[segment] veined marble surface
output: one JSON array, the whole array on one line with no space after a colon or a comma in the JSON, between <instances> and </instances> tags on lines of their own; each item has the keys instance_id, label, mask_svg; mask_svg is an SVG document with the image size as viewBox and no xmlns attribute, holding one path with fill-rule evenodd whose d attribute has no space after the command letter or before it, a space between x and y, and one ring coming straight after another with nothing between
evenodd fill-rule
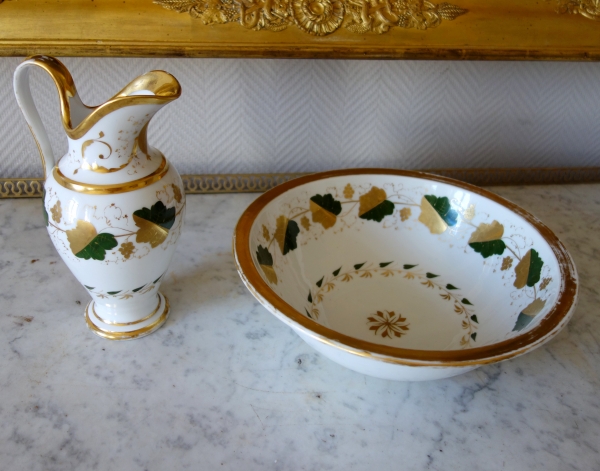
<instances>
[{"instance_id":1,"label":"veined marble surface","mask_svg":"<svg viewBox=\"0 0 600 471\"><path fill-rule=\"evenodd\" d=\"M553 341L525 356L437 382L407 383L385 381L354 373L320 356L252 298L237 276L231 253L231 235L238 217L256 195L189 195L185 231L161 290L171 299L172 315L164 327L144 339L125 342L106 341L89 332L82 314L89 295L73 278L53 248L44 226L40 200L0 200L0 470L23 470L281 470L374 469L385 470L600 470L600 185L501 187L491 189L530 210L555 231L574 256L581 280L579 305L572 321Z\"/></svg>"}]
</instances>

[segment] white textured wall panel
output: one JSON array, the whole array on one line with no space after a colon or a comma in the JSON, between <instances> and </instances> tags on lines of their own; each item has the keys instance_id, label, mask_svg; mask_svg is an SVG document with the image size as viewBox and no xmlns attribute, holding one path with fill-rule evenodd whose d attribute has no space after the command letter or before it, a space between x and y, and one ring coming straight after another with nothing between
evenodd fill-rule
<instances>
[{"instance_id":1,"label":"white textured wall panel","mask_svg":"<svg viewBox=\"0 0 600 471\"><path fill-rule=\"evenodd\" d=\"M600 165L600 64L590 63L277 60L64 58L85 103L97 105L110 97L136 76L157 67L173 73L182 83L183 97L162 110L151 123L149 141L164 152L182 173L248 173L312 171L355 166L383 166L406 168L461 167L577 166ZM20 58L0 58L0 177L34 177L42 174L36 146L16 105L12 90L12 74ZM41 71L31 73L39 107L46 121L56 154L61 156L67 145L58 117L58 100L52 81Z\"/></svg>"}]
</instances>

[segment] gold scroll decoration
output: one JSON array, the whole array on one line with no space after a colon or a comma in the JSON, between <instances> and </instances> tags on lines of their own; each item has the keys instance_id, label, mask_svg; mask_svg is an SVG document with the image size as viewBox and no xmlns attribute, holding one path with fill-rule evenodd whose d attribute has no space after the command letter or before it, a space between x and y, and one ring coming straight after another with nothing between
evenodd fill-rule
<instances>
[{"instance_id":1,"label":"gold scroll decoration","mask_svg":"<svg viewBox=\"0 0 600 471\"><path fill-rule=\"evenodd\" d=\"M290 26L295 26L307 33L317 36L324 36L332 33L341 27L355 34L372 33L383 34L393 27L412 28L423 30L439 26L442 20L453 20L459 16L468 13L466 9L445 2L437 4L424 0L199 0L154 0L154 3L181 13L188 13L194 18L200 19L204 25L223 24L237 22L248 29L259 30L281 31Z\"/></svg>"},{"instance_id":2,"label":"gold scroll decoration","mask_svg":"<svg viewBox=\"0 0 600 471\"><path fill-rule=\"evenodd\" d=\"M596 20L600 20L600 0L558 0L558 6L557 11L560 13L580 14L589 19Z\"/></svg>"}]
</instances>

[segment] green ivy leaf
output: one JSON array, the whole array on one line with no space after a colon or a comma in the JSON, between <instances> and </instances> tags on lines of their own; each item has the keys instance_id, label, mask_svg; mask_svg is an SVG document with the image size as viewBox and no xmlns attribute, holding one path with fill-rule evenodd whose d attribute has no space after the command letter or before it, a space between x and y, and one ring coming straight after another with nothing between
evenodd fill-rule
<instances>
[{"instance_id":1,"label":"green ivy leaf","mask_svg":"<svg viewBox=\"0 0 600 471\"><path fill-rule=\"evenodd\" d=\"M312 316L311 315L305 307L305 311L308 317L312 319Z\"/></svg>"},{"instance_id":2,"label":"green ivy leaf","mask_svg":"<svg viewBox=\"0 0 600 471\"><path fill-rule=\"evenodd\" d=\"M491 241L481 242L477 242L469 243L469 246L476 252L481 254L484 258L488 258L492 255L502 255L507 245L501 240L493 240Z\"/></svg>"},{"instance_id":3,"label":"green ivy leaf","mask_svg":"<svg viewBox=\"0 0 600 471\"><path fill-rule=\"evenodd\" d=\"M322 285L324 278L323 276L317 283L316 281L316 286L320 288Z\"/></svg>"},{"instance_id":4,"label":"green ivy leaf","mask_svg":"<svg viewBox=\"0 0 600 471\"><path fill-rule=\"evenodd\" d=\"M362 219L369 220L373 220L377 222L381 222L385 216L392 215L394 212L395 207L394 203L388 200L385 200L376 206L358 217Z\"/></svg>"},{"instance_id":5,"label":"green ivy leaf","mask_svg":"<svg viewBox=\"0 0 600 471\"><path fill-rule=\"evenodd\" d=\"M354 269L357 270L358 270L364 266L366 262L362 263L354 265Z\"/></svg>"},{"instance_id":6,"label":"green ivy leaf","mask_svg":"<svg viewBox=\"0 0 600 471\"><path fill-rule=\"evenodd\" d=\"M309 289L308 299L307 297L308 301L308 302L312 303L313 301L312 294L310 290Z\"/></svg>"},{"instance_id":7,"label":"green ivy leaf","mask_svg":"<svg viewBox=\"0 0 600 471\"><path fill-rule=\"evenodd\" d=\"M543 267L543 261L536 250L530 249L520 261L515 268L516 278L514 284L515 287L519 289L526 287L524 286L532 287L540 280L542 267Z\"/></svg>"},{"instance_id":8,"label":"green ivy leaf","mask_svg":"<svg viewBox=\"0 0 600 471\"><path fill-rule=\"evenodd\" d=\"M164 273L160 275L157 279L153 281L153 284L155 284L163 277Z\"/></svg>"},{"instance_id":9,"label":"green ivy leaf","mask_svg":"<svg viewBox=\"0 0 600 471\"><path fill-rule=\"evenodd\" d=\"M113 235L108 233L102 233L95 236L82 250L75 254L76 257L85 259L86 260L92 259L101 261L105 259L106 251L114 248L119 244Z\"/></svg>"},{"instance_id":10,"label":"green ivy leaf","mask_svg":"<svg viewBox=\"0 0 600 471\"><path fill-rule=\"evenodd\" d=\"M256 255L258 263L261 265L268 266L273 266L273 258L268 249L264 247L260 244L257 249Z\"/></svg>"},{"instance_id":11,"label":"green ivy leaf","mask_svg":"<svg viewBox=\"0 0 600 471\"><path fill-rule=\"evenodd\" d=\"M107 292L107 294L113 296L120 293L123 290L118 290L120 291L111 291Z\"/></svg>"},{"instance_id":12,"label":"green ivy leaf","mask_svg":"<svg viewBox=\"0 0 600 471\"><path fill-rule=\"evenodd\" d=\"M339 274L342 267L339 268L333 272L331 273L335 276L339 276L337 275Z\"/></svg>"},{"instance_id":13,"label":"green ivy leaf","mask_svg":"<svg viewBox=\"0 0 600 471\"><path fill-rule=\"evenodd\" d=\"M381 263L378 265L382 268L383 268L393 263L393 260L392 262L389 262Z\"/></svg>"},{"instance_id":14,"label":"green ivy leaf","mask_svg":"<svg viewBox=\"0 0 600 471\"><path fill-rule=\"evenodd\" d=\"M536 250L531 249L531 260L528 278L527 279L527 286L532 287L540 280L542 267L543 267L543 261Z\"/></svg>"},{"instance_id":15,"label":"green ivy leaf","mask_svg":"<svg viewBox=\"0 0 600 471\"><path fill-rule=\"evenodd\" d=\"M471 334L471 339L472 337L473 341L476 341L477 333L478 332L475 332Z\"/></svg>"},{"instance_id":16,"label":"green ivy leaf","mask_svg":"<svg viewBox=\"0 0 600 471\"><path fill-rule=\"evenodd\" d=\"M451 284L447 284L446 287L446 289L451 290L456 290L461 288L455 287L455 286Z\"/></svg>"},{"instance_id":17,"label":"green ivy leaf","mask_svg":"<svg viewBox=\"0 0 600 471\"><path fill-rule=\"evenodd\" d=\"M312 201L323 209L337 216L341 213L342 209L341 203L333 198L332 194L328 194L322 195L318 194L310 198L311 202Z\"/></svg>"},{"instance_id":18,"label":"green ivy leaf","mask_svg":"<svg viewBox=\"0 0 600 471\"><path fill-rule=\"evenodd\" d=\"M448 226L453 226L457 223L458 213L451 208L450 200L446 197L438 197L434 195L424 195L425 198L444 221Z\"/></svg>"},{"instance_id":19,"label":"green ivy leaf","mask_svg":"<svg viewBox=\"0 0 600 471\"><path fill-rule=\"evenodd\" d=\"M42 203L43 215L46 227L49 226L49 216L45 206L45 202L46 192L44 187L43 192Z\"/></svg>"},{"instance_id":20,"label":"green ivy leaf","mask_svg":"<svg viewBox=\"0 0 600 471\"><path fill-rule=\"evenodd\" d=\"M522 330L532 321L533 317L520 313L514 326L513 331L520 331Z\"/></svg>"},{"instance_id":21,"label":"green ivy leaf","mask_svg":"<svg viewBox=\"0 0 600 471\"><path fill-rule=\"evenodd\" d=\"M460 301L464 304L473 306L471 305L473 305L467 298L464 298Z\"/></svg>"},{"instance_id":22,"label":"green ivy leaf","mask_svg":"<svg viewBox=\"0 0 600 471\"><path fill-rule=\"evenodd\" d=\"M92 290L96 289L94 287L90 287L86 285L84 285L84 287L91 291Z\"/></svg>"},{"instance_id":23,"label":"green ivy leaf","mask_svg":"<svg viewBox=\"0 0 600 471\"><path fill-rule=\"evenodd\" d=\"M282 254L285 255L290 251L297 249L297 237L300 232L298 224L293 220L289 220L287 226L285 234Z\"/></svg>"},{"instance_id":24,"label":"green ivy leaf","mask_svg":"<svg viewBox=\"0 0 600 471\"><path fill-rule=\"evenodd\" d=\"M407 264L403 265L403 267L406 271L407 270L411 269L417 266L419 265L414 265Z\"/></svg>"},{"instance_id":25,"label":"green ivy leaf","mask_svg":"<svg viewBox=\"0 0 600 471\"><path fill-rule=\"evenodd\" d=\"M429 272L427 272L426 275L427 278L430 279L438 277L440 275L433 274Z\"/></svg>"},{"instance_id":26,"label":"green ivy leaf","mask_svg":"<svg viewBox=\"0 0 600 471\"><path fill-rule=\"evenodd\" d=\"M147 285L143 285L140 287L132 290L132 292L136 293L137 292L144 288Z\"/></svg>"},{"instance_id":27,"label":"green ivy leaf","mask_svg":"<svg viewBox=\"0 0 600 471\"><path fill-rule=\"evenodd\" d=\"M472 315L470 318L473 322L478 323L478 320L476 315Z\"/></svg>"},{"instance_id":28,"label":"green ivy leaf","mask_svg":"<svg viewBox=\"0 0 600 471\"><path fill-rule=\"evenodd\" d=\"M145 207L134 212L133 215L142 218L168 230L173 226L176 215L175 207L167 208L160 200L149 209Z\"/></svg>"}]
</instances>

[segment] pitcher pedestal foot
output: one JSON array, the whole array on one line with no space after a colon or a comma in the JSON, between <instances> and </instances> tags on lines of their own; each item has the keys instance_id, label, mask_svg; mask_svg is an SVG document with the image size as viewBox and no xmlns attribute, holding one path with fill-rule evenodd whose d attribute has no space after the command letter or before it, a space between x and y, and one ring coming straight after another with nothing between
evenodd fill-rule
<instances>
[{"instance_id":1,"label":"pitcher pedestal foot","mask_svg":"<svg viewBox=\"0 0 600 471\"><path fill-rule=\"evenodd\" d=\"M85 316L88 327L96 334L106 339L113 340L126 340L140 338L150 334L160 328L166 321L170 312L170 308L168 300L160 291L158 294L158 307L147 316L137 321L126 323L109 323L104 320L96 313L95 306L95 302L91 301L87 306L85 312Z\"/></svg>"}]
</instances>

